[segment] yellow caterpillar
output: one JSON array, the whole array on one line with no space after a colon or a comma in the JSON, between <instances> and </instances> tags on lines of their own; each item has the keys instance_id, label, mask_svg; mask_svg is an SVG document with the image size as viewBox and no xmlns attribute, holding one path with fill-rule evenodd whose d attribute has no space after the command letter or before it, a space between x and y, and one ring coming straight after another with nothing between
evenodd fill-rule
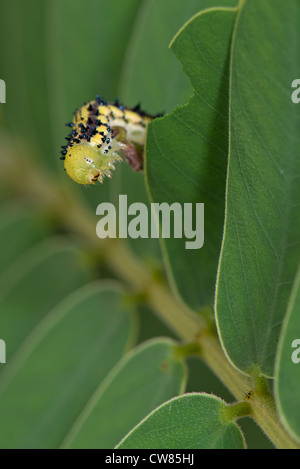
<instances>
[{"instance_id":1,"label":"yellow caterpillar","mask_svg":"<svg viewBox=\"0 0 300 469\"><path fill-rule=\"evenodd\" d=\"M142 111L139 106L131 109L120 105L117 99L114 103L107 103L97 96L96 100L85 104L74 113L73 123L65 124L73 129L66 139L69 144L62 146L61 157L64 162L64 166L67 173L73 180L80 184L94 184L98 181L102 183L105 176L111 177L111 171L115 169L115 163L125 158L135 171L143 170L145 136L148 123L157 116L151 116Z\"/></svg>"}]
</instances>

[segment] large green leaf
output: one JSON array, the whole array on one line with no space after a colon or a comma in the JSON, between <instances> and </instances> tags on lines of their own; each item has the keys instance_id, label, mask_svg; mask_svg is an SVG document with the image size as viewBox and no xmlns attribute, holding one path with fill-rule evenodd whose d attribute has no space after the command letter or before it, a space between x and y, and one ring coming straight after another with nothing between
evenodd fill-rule
<instances>
[{"instance_id":1,"label":"large green leaf","mask_svg":"<svg viewBox=\"0 0 300 469\"><path fill-rule=\"evenodd\" d=\"M69 296L41 321L35 329L28 337L14 358L6 365L0 381L0 448L57 448L85 404L101 381L121 357L132 335L132 315L122 300L123 292L117 285L106 283L96 283L83 288Z\"/></svg>"},{"instance_id":2,"label":"large green leaf","mask_svg":"<svg viewBox=\"0 0 300 469\"><path fill-rule=\"evenodd\" d=\"M186 371L183 361L175 356L175 343L166 339L156 339L140 346L123 359L110 374L98 390L77 422L64 443L64 447L76 449L99 448L107 449L113 448L128 431L150 412L166 400L181 393L185 385L186 377Z\"/></svg>"},{"instance_id":3,"label":"large green leaf","mask_svg":"<svg viewBox=\"0 0 300 469\"><path fill-rule=\"evenodd\" d=\"M230 143L226 205L226 218L223 245L219 271L216 300L216 312L220 335L225 349L231 361L244 372L250 372L252 368L260 369L265 375L272 375L279 334L300 257L300 213L299 209L300 191L300 131L300 109L291 101L291 83L299 73L300 57L297 52L300 46L299 22L300 13L299 2L275 0L271 2L256 0L246 1L241 9L235 33L232 57Z\"/></svg>"},{"instance_id":4,"label":"large green leaf","mask_svg":"<svg viewBox=\"0 0 300 469\"><path fill-rule=\"evenodd\" d=\"M227 405L220 399L211 395L194 393L175 398L164 404L149 415L126 436L117 447L119 449L241 449L245 448L245 442L242 433L235 423L226 421L222 418L222 410Z\"/></svg>"},{"instance_id":5,"label":"large green leaf","mask_svg":"<svg viewBox=\"0 0 300 469\"><path fill-rule=\"evenodd\" d=\"M15 261L0 277L1 290L0 303L0 324L1 338L6 341L8 353L7 361L35 325L63 298L69 293L84 284L89 279L89 271L79 249L69 242L58 239L50 239L29 250Z\"/></svg>"},{"instance_id":6,"label":"large green leaf","mask_svg":"<svg viewBox=\"0 0 300 469\"><path fill-rule=\"evenodd\" d=\"M187 203L205 203L205 243L202 249L186 249L185 239L164 239L163 244L171 277L183 299L195 309L205 306L212 305L217 267L223 229L225 202L225 186L228 144L228 54L235 13L234 9L214 9L199 14L185 25L173 42L171 47L179 59L194 88L194 94L187 106L177 108L171 115L155 121L149 125L147 139L147 180L151 197L155 203L166 202L170 205L174 202Z\"/></svg>"},{"instance_id":7,"label":"large green leaf","mask_svg":"<svg viewBox=\"0 0 300 469\"><path fill-rule=\"evenodd\" d=\"M276 399L280 416L283 422L294 438L300 442L300 394L299 390L300 376L300 268L295 283L291 296L280 340L276 365L275 385L276 395Z\"/></svg>"}]
</instances>

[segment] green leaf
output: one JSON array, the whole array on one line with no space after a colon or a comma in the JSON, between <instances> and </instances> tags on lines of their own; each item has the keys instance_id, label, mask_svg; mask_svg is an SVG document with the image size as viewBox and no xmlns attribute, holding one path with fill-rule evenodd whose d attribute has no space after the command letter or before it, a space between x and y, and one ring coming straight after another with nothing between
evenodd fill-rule
<instances>
[{"instance_id":1,"label":"green leaf","mask_svg":"<svg viewBox=\"0 0 300 469\"><path fill-rule=\"evenodd\" d=\"M299 418L300 412L300 395L299 391L300 375L300 268L292 291L280 339L277 358L276 357L275 390L275 394L279 413L282 421L287 429L296 440L300 443L300 422Z\"/></svg>"},{"instance_id":2,"label":"green leaf","mask_svg":"<svg viewBox=\"0 0 300 469\"><path fill-rule=\"evenodd\" d=\"M85 449L90 448L104 449L113 448L128 431L157 406L166 400L181 393L185 385L186 379L186 370L183 361L176 357L174 341L165 339L158 339L147 342L128 354L115 368L99 388L78 420L64 443L64 447L76 449L81 448Z\"/></svg>"},{"instance_id":3,"label":"green leaf","mask_svg":"<svg viewBox=\"0 0 300 469\"><path fill-rule=\"evenodd\" d=\"M222 400L214 396L202 393L198 394L194 393L175 398L165 403L149 415L126 436L117 447L119 449L241 449L245 448L245 443L243 435L237 425L232 422L225 421L222 416L222 410L227 406Z\"/></svg>"},{"instance_id":4,"label":"green leaf","mask_svg":"<svg viewBox=\"0 0 300 469\"><path fill-rule=\"evenodd\" d=\"M228 144L228 54L235 13L234 9L213 9L199 14L186 24L174 40L171 47L179 59L194 88L194 95L187 106L177 108L171 115L156 120L149 125L147 139L147 148L146 175L151 199L157 203L166 202L170 205L174 202L185 203L205 203L205 241L203 249L186 249L185 240L172 238L162 240L170 276L183 299L194 309L212 305L217 267L223 228L225 204L224 200Z\"/></svg>"},{"instance_id":5,"label":"green leaf","mask_svg":"<svg viewBox=\"0 0 300 469\"><path fill-rule=\"evenodd\" d=\"M300 110L291 100L291 83L298 75L300 64L299 54L286 52L300 47L299 23L300 19L300 10L297 2L275 0L271 2L263 2L259 0L246 1L241 9L235 33L232 60L230 142L226 205L226 218L216 297L216 312L220 335L226 352L234 365L248 374L254 367L269 376L273 375L275 354L281 327L300 257L300 213L299 209L300 191L300 131Z\"/></svg>"},{"instance_id":6,"label":"green leaf","mask_svg":"<svg viewBox=\"0 0 300 469\"><path fill-rule=\"evenodd\" d=\"M0 324L1 338L6 341L8 360L34 326L63 298L69 293L86 283L90 275L84 260L78 248L68 242L57 239L48 239L28 251L9 267L0 278L1 289L0 304Z\"/></svg>"},{"instance_id":7,"label":"green leaf","mask_svg":"<svg viewBox=\"0 0 300 469\"><path fill-rule=\"evenodd\" d=\"M31 247L37 242L41 240L46 233L46 229L42 224L37 213L30 207L19 206L8 203L1 207L0 220L0 273L2 273L18 256Z\"/></svg>"},{"instance_id":8,"label":"green leaf","mask_svg":"<svg viewBox=\"0 0 300 469\"><path fill-rule=\"evenodd\" d=\"M42 320L29 336L13 359L6 365L0 381L0 448L57 448L85 404L102 380L121 357L132 335L133 319L131 311L125 306L122 297L124 293L117 285L106 283L95 283L79 290L69 296Z\"/></svg>"}]
</instances>

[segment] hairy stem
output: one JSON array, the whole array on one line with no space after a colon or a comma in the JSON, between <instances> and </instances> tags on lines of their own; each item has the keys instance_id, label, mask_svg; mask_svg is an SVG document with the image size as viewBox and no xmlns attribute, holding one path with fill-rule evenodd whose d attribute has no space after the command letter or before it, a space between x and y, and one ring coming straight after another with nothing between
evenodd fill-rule
<instances>
[{"instance_id":1,"label":"hairy stem","mask_svg":"<svg viewBox=\"0 0 300 469\"><path fill-rule=\"evenodd\" d=\"M226 406L222 411L222 416L225 421L227 421L231 422L243 417L250 416L252 413L252 409L250 404L246 402L238 402L238 403L231 405Z\"/></svg>"}]
</instances>

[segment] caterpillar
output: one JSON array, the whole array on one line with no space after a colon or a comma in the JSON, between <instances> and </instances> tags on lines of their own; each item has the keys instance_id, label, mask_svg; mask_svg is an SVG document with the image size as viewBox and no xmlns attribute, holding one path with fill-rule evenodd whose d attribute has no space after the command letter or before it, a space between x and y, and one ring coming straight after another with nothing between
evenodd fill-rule
<instances>
[{"instance_id":1,"label":"caterpillar","mask_svg":"<svg viewBox=\"0 0 300 469\"><path fill-rule=\"evenodd\" d=\"M148 123L155 118L162 116L159 114L154 116L146 113L141 110L139 105L133 108L127 108L120 104L118 100L113 103L106 102L97 95L95 100L85 104L74 113L73 122L66 124L72 129L70 134L66 137L67 145L62 146L61 158L64 162L64 168L68 175L76 182L83 185L94 184L98 181L102 183L105 176L110 178L117 162L122 161L123 157L135 171L143 170L145 136Z\"/></svg>"}]
</instances>

